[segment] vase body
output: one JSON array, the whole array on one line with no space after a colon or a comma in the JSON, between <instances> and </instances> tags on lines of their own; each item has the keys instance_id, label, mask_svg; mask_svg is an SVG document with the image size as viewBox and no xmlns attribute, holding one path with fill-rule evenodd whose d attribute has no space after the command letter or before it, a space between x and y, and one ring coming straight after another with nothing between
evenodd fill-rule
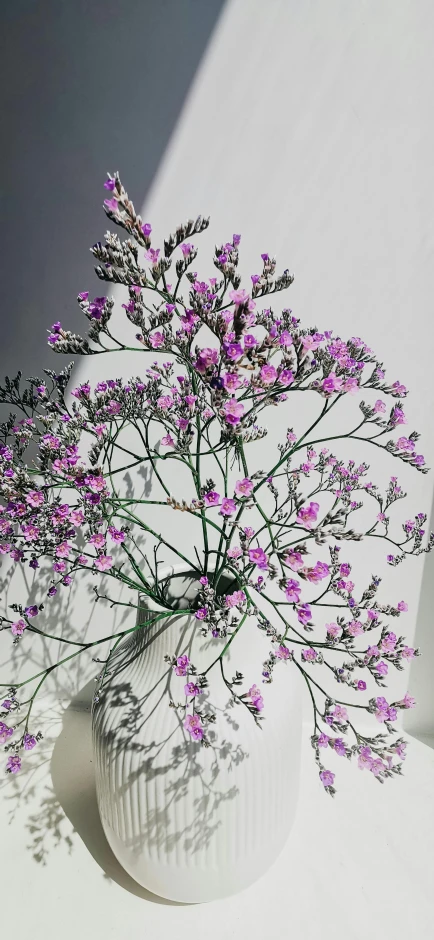
<instances>
[{"instance_id":1,"label":"vase body","mask_svg":"<svg viewBox=\"0 0 434 940\"><path fill-rule=\"evenodd\" d=\"M225 676L230 682L238 669L244 676L239 692L246 692L256 682L264 697L264 719L259 728L245 706L231 704L231 694L223 679L218 662L207 675L209 686L197 700L200 711L216 714L215 722L206 726L210 747L193 740L183 726L182 716L168 702L185 703L184 685L187 680L176 675L163 656L186 654L201 674L224 647L225 641L201 637L198 619L181 611L187 605L193 579L175 566L162 574L179 600L179 610L167 619L139 629L124 640L112 657L109 677L102 699L93 706L92 720L97 796L101 819L108 842L121 865L135 880L153 893L172 900L193 903L211 900L239 891L262 875L284 847L295 815L299 782L301 721L301 691L298 672L291 663L277 663L272 684L261 684L262 664L270 652L270 641L249 617L224 656ZM149 608L148 599L141 600L140 623L155 616L158 607Z\"/></svg>"}]
</instances>

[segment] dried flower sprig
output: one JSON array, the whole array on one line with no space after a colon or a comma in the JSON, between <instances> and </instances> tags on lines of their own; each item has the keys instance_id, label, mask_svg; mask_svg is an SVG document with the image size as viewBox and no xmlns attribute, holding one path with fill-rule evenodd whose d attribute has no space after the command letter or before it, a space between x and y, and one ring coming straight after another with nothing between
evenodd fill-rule
<instances>
[{"instance_id":1,"label":"dried flower sprig","mask_svg":"<svg viewBox=\"0 0 434 940\"><path fill-rule=\"evenodd\" d=\"M360 337L343 340L330 330L304 329L290 310L259 309L258 301L289 287L293 279L288 270L276 275L276 260L264 252L249 289L240 286L238 234L215 248L216 276L204 281L192 268L198 253L192 241L208 227L209 219L189 220L163 241L163 249L152 246L152 225L141 220L116 173L106 181L105 215L128 234L125 241L111 231L92 248L99 280L127 287L124 309L127 323L121 339L113 334L114 298L81 292L77 300L89 325L85 336L75 335L56 322L47 341L54 352L104 356L120 350L151 354L151 361L129 380L108 378L93 385L85 381L66 395L72 364L59 373L46 369L44 380L32 376L23 389L21 374L0 388L0 400L16 411L0 427L0 552L17 565L28 565L40 579L44 603L10 606L13 616L1 618L0 630L9 632L15 645L49 635L39 626L50 598L77 578L103 576L121 583L131 592L131 600L120 602L95 585L95 599L138 609L135 627L85 643L58 634L51 638L76 648L30 679L2 686L7 690L0 706L0 740L8 752L6 771L19 772L22 752L32 750L41 736L30 729L33 702L52 670L106 642L111 647L97 680L95 703L103 696L114 651L127 634L174 615L158 578L159 551L168 550L198 577L199 587L192 609L200 633L209 639L210 663L200 676L187 656L166 656L168 667L180 679L179 702L171 701L192 740L209 747L208 725L219 725L213 705L203 698L208 672L218 665L233 704L244 706L259 726L266 713L266 688L284 664L302 675L313 706L312 746L322 786L333 796L335 773L325 766L323 755L351 758L381 781L400 773L406 742L394 738L399 711L415 705L409 693L393 703L368 691L368 686L383 688L390 669L400 670L420 652L391 630L389 622L407 611L406 602L383 603L377 598L382 578L374 574L364 587L353 583L350 557L341 558L342 545L375 538L388 542L387 564L394 567L433 548L434 534L425 535L426 514L405 521L397 535L391 521L393 509L406 495L393 475L384 493L367 478L369 464L334 454L327 445L345 440L377 449L425 474L425 458L417 452L418 433L402 434L406 388L398 381L387 383L383 365ZM264 634L264 660L258 666L265 693L255 684L246 690L242 673L226 676L227 651L239 631L253 625ZM203 544L191 550L162 532L169 508L188 513L200 526ZM248 445L267 436L266 408L280 407L285 431L275 453L266 445L262 452L266 466L253 467ZM364 394L354 426L332 434L320 429L345 395L358 396ZM297 418L295 393L308 393L320 403L317 417L298 436L288 424ZM123 474L133 467L151 472L156 493L142 498L126 491ZM172 463L189 476L189 491L173 493L165 472ZM386 729L369 737L357 729L351 716L361 711ZM162 530L152 529L145 509L158 505ZM375 514L368 527L356 520L365 500ZM160 606L153 616L142 605L144 596ZM155 544L146 554L139 545L143 534ZM337 685L337 695L331 697L328 679ZM133 428L137 446L124 437ZM228 573L234 581L229 592L224 586ZM129 323L136 337L125 342ZM33 691L27 700L20 697L28 685Z\"/></svg>"}]
</instances>

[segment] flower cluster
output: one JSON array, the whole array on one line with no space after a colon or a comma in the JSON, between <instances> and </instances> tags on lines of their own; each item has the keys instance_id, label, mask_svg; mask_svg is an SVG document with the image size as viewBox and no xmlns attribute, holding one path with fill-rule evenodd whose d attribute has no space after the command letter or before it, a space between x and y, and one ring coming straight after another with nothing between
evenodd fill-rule
<instances>
[{"instance_id":1,"label":"flower cluster","mask_svg":"<svg viewBox=\"0 0 434 940\"><path fill-rule=\"evenodd\" d=\"M230 693L259 724L266 713L267 697L256 684L241 692L244 676L226 677L227 651L240 629L260 629L264 639L264 661L258 665L259 682L286 681L280 667L301 672L313 704L313 744L320 782L333 795L335 773L323 764L324 755L351 758L381 781L400 772L406 744L394 739L399 712L415 704L408 692L397 702L371 694L367 686L383 688L390 669L402 670L418 653L389 624L407 611L406 601L383 602L378 574L363 586L353 574L359 542L382 537L387 543L386 563L393 567L434 547L434 535L425 533L426 516L422 511L396 528L392 512L405 495L394 474L384 491L368 478L370 446L424 474L427 470L415 430L404 435L406 387L398 379L388 383L383 365L361 337L340 338L330 329L304 328L288 306L275 313L270 300L293 282L288 269L276 274L276 260L264 251L247 286L242 286L239 270L241 235L235 234L217 246L214 257L215 276L205 279L196 269L196 239L209 225L205 218L187 221L156 247L151 224L140 219L117 174L106 181L105 215L128 234L124 241L111 230L92 248L98 278L108 286L123 285L125 325L119 338L113 327L114 299L101 291L94 297L85 289L76 298L87 324L86 336L75 335L56 322L48 332L48 345L53 352L96 356L124 350L138 353L138 373L129 379L110 378L69 388L72 367L21 383L21 377L5 381L0 400L16 412L0 427L0 551L10 563L31 568L40 594L39 603L16 603L1 618L0 629L26 648L44 636L44 609L59 589L67 589L75 578L94 578L95 597L116 604L107 587L113 579L131 592L129 606L139 606L138 596L151 598L160 620L173 615L158 576L159 553L169 551L198 579L198 591L191 611L210 650L210 666L199 676L186 654L166 658L179 686L170 703L179 715L185 733L199 745L209 745L208 726L217 716L203 696L208 671L218 665ZM41 684L33 677L8 688L0 713L0 741L9 753L6 770L19 772L22 753L32 750L38 739L29 726L34 698ZM192 558L187 546L174 544L170 526L171 511L187 512L203 534ZM330 435L320 425L348 394L357 418L338 435ZM262 447L264 465L256 466L258 450L249 445L267 436L266 418L280 408L281 443ZM128 490L124 473L133 468L153 475L153 499ZM188 492L171 493L165 471L168 465L189 475ZM381 724L381 732L368 737L350 720L351 709ZM318 406L311 426L297 428L302 393ZM343 439L354 445L354 457L348 460L329 448ZM150 526L146 506L159 506L161 521L157 532ZM94 700L98 702L109 676L110 653ZM371 524L359 523L361 506L372 508ZM143 534L155 546L144 554L138 545ZM17 691L28 684L35 691L19 702ZM83 642L65 659L85 653L91 644ZM119 642L128 630L92 643Z\"/></svg>"}]
</instances>

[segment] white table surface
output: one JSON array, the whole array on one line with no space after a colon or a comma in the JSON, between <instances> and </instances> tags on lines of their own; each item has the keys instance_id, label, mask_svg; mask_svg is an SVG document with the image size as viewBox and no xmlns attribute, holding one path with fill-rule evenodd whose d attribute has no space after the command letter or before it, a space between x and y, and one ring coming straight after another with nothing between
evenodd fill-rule
<instances>
[{"instance_id":1,"label":"white table surface","mask_svg":"<svg viewBox=\"0 0 434 940\"><path fill-rule=\"evenodd\" d=\"M7 777L0 785L0 838L3 880L1 923L3 936L72 940L89 937L134 940L147 936L155 940L206 938L293 938L303 940L366 940L424 940L434 934L434 749L410 738L404 777L379 785L372 775L335 757L333 769L339 771L339 791L334 801L321 792L309 740L309 728L305 729L300 800L295 825L283 852L265 876L239 895L204 905L177 905L151 896L121 869L106 843L99 820L93 778L89 707L85 699L68 708L68 702L50 704L44 739L28 761L28 771L19 777Z\"/></svg>"}]
</instances>

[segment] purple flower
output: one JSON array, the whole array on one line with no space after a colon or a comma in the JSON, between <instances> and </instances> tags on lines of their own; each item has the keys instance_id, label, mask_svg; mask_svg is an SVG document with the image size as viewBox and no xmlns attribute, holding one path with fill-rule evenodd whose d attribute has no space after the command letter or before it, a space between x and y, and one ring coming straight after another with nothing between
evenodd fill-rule
<instances>
[{"instance_id":1,"label":"purple flower","mask_svg":"<svg viewBox=\"0 0 434 940\"><path fill-rule=\"evenodd\" d=\"M310 529L314 526L317 521L318 513L320 507L318 503L314 502L310 502L308 506L301 507L297 515L297 521L300 525L304 525L305 527Z\"/></svg>"},{"instance_id":2,"label":"purple flower","mask_svg":"<svg viewBox=\"0 0 434 940\"><path fill-rule=\"evenodd\" d=\"M149 341L152 348L156 349L161 347L164 343L164 334L158 331L149 336Z\"/></svg>"},{"instance_id":3,"label":"purple flower","mask_svg":"<svg viewBox=\"0 0 434 940\"><path fill-rule=\"evenodd\" d=\"M223 497L221 504L220 515L229 516L236 512L237 507L234 500L226 497Z\"/></svg>"},{"instance_id":4,"label":"purple flower","mask_svg":"<svg viewBox=\"0 0 434 940\"><path fill-rule=\"evenodd\" d=\"M335 774L328 770L324 770L319 774L321 782L322 782L325 788L333 786L334 781L335 777Z\"/></svg>"},{"instance_id":5,"label":"purple flower","mask_svg":"<svg viewBox=\"0 0 434 940\"><path fill-rule=\"evenodd\" d=\"M312 619L312 615L311 608L309 604L304 604L297 608L297 614L299 622L304 625L308 624Z\"/></svg>"},{"instance_id":6,"label":"purple flower","mask_svg":"<svg viewBox=\"0 0 434 940\"><path fill-rule=\"evenodd\" d=\"M201 620L205 620L208 614L208 609L205 605L204 607L198 609L195 614L196 619Z\"/></svg>"},{"instance_id":7,"label":"purple flower","mask_svg":"<svg viewBox=\"0 0 434 940\"><path fill-rule=\"evenodd\" d=\"M226 595L225 599L225 603L226 607L230 608L240 606L246 602L246 596L243 590L239 590L230 595Z\"/></svg>"},{"instance_id":8,"label":"purple flower","mask_svg":"<svg viewBox=\"0 0 434 940\"><path fill-rule=\"evenodd\" d=\"M275 653L275 654L277 658L285 661L290 659L291 657L291 652L282 644L280 644L278 648Z\"/></svg>"},{"instance_id":9,"label":"purple flower","mask_svg":"<svg viewBox=\"0 0 434 940\"><path fill-rule=\"evenodd\" d=\"M235 485L235 494L240 497L247 497L251 495L253 491L254 486L252 481L248 478L244 478L244 479L237 481Z\"/></svg>"},{"instance_id":10,"label":"purple flower","mask_svg":"<svg viewBox=\"0 0 434 940\"><path fill-rule=\"evenodd\" d=\"M257 548L249 549L249 560L256 565L259 569L265 570L268 566L268 558L266 554L262 548L258 547Z\"/></svg>"},{"instance_id":11,"label":"purple flower","mask_svg":"<svg viewBox=\"0 0 434 940\"><path fill-rule=\"evenodd\" d=\"M261 692L255 684L248 690L248 695L250 698L252 705L259 711L263 710L264 704Z\"/></svg>"},{"instance_id":12,"label":"purple flower","mask_svg":"<svg viewBox=\"0 0 434 940\"><path fill-rule=\"evenodd\" d=\"M37 605L32 605L25 608L25 614L30 618L37 616L39 612L39 609Z\"/></svg>"},{"instance_id":13,"label":"purple flower","mask_svg":"<svg viewBox=\"0 0 434 940\"><path fill-rule=\"evenodd\" d=\"M330 739L325 733L321 733L318 738L317 742L318 746L323 748L327 748Z\"/></svg>"},{"instance_id":14,"label":"purple flower","mask_svg":"<svg viewBox=\"0 0 434 940\"><path fill-rule=\"evenodd\" d=\"M238 424L242 418L244 414L244 405L235 398L231 398L227 401L226 401L223 407L224 415L226 420L228 424L234 425Z\"/></svg>"},{"instance_id":15,"label":"purple flower","mask_svg":"<svg viewBox=\"0 0 434 940\"><path fill-rule=\"evenodd\" d=\"M20 619L15 622L11 624L11 631L14 636L22 636L27 626L26 622L22 619Z\"/></svg>"},{"instance_id":16,"label":"purple flower","mask_svg":"<svg viewBox=\"0 0 434 940\"><path fill-rule=\"evenodd\" d=\"M195 696L199 694L200 694L200 688L193 682L188 682L184 687L184 691L187 696Z\"/></svg>"},{"instance_id":17,"label":"purple flower","mask_svg":"<svg viewBox=\"0 0 434 940\"><path fill-rule=\"evenodd\" d=\"M260 379L264 385L268 385L272 384L276 381L277 377L277 370L273 365L269 364L265 364L260 371Z\"/></svg>"},{"instance_id":18,"label":"purple flower","mask_svg":"<svg viewBox=\"0 0 434 940\"><path fill-rule=\"evenodd\" d=\"M342 738L336 738L333 742L333 747L335 752L340 756L346 756L346 750L344 742Z\"/></svg>"},{"instance_id":19,"label":"purple flower","mask_svg":"<svg viewBox=\"0 0 434 940\"><path fill-rule=\"evenodd\" d=\"M149 238L150 235L152 231L152 227L150 223L144 223L141 228L145 238Z\"/></svg>"},{"instance_id":20,"label":"purple flower","mask_svg":"<svg viewBox=\"0 0 434 940\"><path fill-rule=\"evenodd\" d=\"M289 579L286 585L285 591L285 595L287 599L290 603L299 603L301 590L300 582L295 579Z\"/></svg>"},{"instance_id":21,"label":"purple flower","mask_svg":"<svg viewBox=\"0 0 434 940\"><path fill-rule=\"evenodd\" d=\"M94 563L95 566L99 571L104 572L110 570L113 564L112 556L102 554L97 557Z\"/></svg>"},{"instance_id":22,"label":"purple flower","mask_svg":"<svg viewBox=\"0 0 434 940\"><path fill-rule=\"evenodd\" d=\"M214 491L210 491L203 496L206 507L219 505L220 501L220 494Z\"/></svg>"},{"instance_id":23,"label":"purple flower","mask_svg":"<svg viewBox=\"0 0 434 940\"><path fill-rule=\"evenodd\" d=\"M322 385L323 391L327 394L331 394L336 391L340 391L342 387L342 378L334 373L333 372L323 380Z\"/></svg>"},{"instance_id":24,"label":"purple flower","mask_svg":"<svg viewBox=\"0 0 434 940\"><path fill-rule=\"evenodd\" d=\"M104 200L104 206L112 212L117 212L118 206L118 200L113 197L112 199Z\"/></svg>"},{"instance_id":25,"label":"purple flower","mask_svg":"<svg viewBox=\"0 0 434 940\"><path fill-rule=\"evenodd\" d=\"M204 733L202 721L201 717L196 714L194 715L187 715L184 721L183 726L189 733L194 740L199 741L203 739Z\"/></svg>"},{"instance_id":26,"label":"purple flower","mask_svg":"<svg viewBox=\"0 0 434 940\"><path fill-rule=\"evenodd\" d=\"M0 721L0 744L4 744L10 736L12 736L14 732L14 729L9 727L2 721Z\"/></svg>"},{"instance_id":27,"label":"purple flower","mask_svg":"<svg viewBox=\"0 0 434 940\"><path fill-rule=\"evenodd\" d=\"M114 179L109 178L109 179L104 182L104 187L106 190L113 191L115 188L116 183Z\"/></svg>"},{"instance_id":28,"label":"purple flower","mask_svg":"<svg viewBox=\"0 0 434 940\"><path fill-rule=\"evenodd\" d=\"M176 675L181 676L186 676L190 662L188 656L184 654L177 658L175 667L174 668Z\"/></svg>"},{"instance_id":29,"label":"purple flower","mask_svg":"<svg viewBox=\"0 0 434 940\"><path fill-rule=\"evenodd\" d=\"M306 648L308 649L303 649L301 653L302 659L307 662L312 662L316 660L318 656L318 654L316 650L312 648Z\"/></svg>"},{"instance_id":30,"label":"purple flower","mask_svg":"<svg viewBox=\"0 0 434 940\"><path fill-rule=\"evenodd\" d=\"M21 759L18 755L10 755L7 761L6 768L6 772L14 774L20 772L22 764Z\"/></svg>"},{"instance_id":31,"label":"purple flower","mask_svg":"<svg viewBox=\"0 0 434 940\"><path fill-rule=\"evenodd\" d=\"M32 735L29 733L25 733L24 736L23 741L23 745L25 750L30 750L34 748L36 746L37 742L36 738Z\"/></svg>"}]
</instances>

